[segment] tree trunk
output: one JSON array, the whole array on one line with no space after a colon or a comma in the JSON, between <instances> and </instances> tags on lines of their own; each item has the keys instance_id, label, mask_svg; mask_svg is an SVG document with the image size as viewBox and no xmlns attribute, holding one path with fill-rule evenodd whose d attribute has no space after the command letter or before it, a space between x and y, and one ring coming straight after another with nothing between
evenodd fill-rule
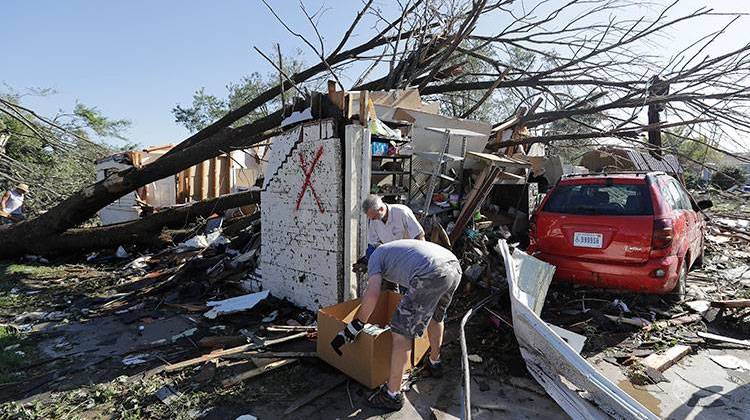
<instances>
[{"instance_id":1,"label":"tree trunk","mask_svg":"<svg viewBox=\"0 0 750 420\"><path fill-rule=\"evenodd\" d=\"M16 243L17 251L6 247L5 240L0 245L4 252L3 256L10 257L26 254L45 255L56 255L77 253L106 248L112 248L122 245L136 245L159 246L164 245L167 240L160 236L162 229L167 228L177 229L183 227L191 221L198 217L207 217L215 213L260 202L260 191L255 190L226 195L184 206L165 210L135 221L93 228L77 229L71 229L61 234L50 236L43 241L37 241L26 243L21 246Z\"/></svg>"},{"instance_id":2,"label":"tree trunk","mask_svg":"<svg viewBox=\"0 0 750 420\"><path fill-rule=\"evenodd\" d=\"M219 155L234 148L247 147L257 143L270 134L268 130L279 126L282 118L282 112L278 111L264 118L236 129L225 129L205 140L174 154L163 157L151 163L138 168L134 167L111 175L100 181L83 188L39 217L16 224L0 227L0 234L4 238L0 243L0 258L4 258L30 252L37 243L46 241L68 229L79 225L92 217L102 208L135 189L155 181L171 176L196 164Z\"/></svg>"}]
</instances>

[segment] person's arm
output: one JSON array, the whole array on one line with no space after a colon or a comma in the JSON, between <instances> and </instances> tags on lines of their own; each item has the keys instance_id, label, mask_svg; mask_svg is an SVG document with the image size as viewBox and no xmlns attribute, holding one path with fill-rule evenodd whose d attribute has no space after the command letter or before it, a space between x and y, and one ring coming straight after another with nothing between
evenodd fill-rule
<instances>
[{"instance_id":1,"label":"person's arm","mask_svg":"<svg viewBox=\"0 0 750 420\"><path fill-rule=\"evenodd\" d=\"M364 327L367 320L374 310L377 304L380 293L382 279L381 274L381 257L376 251L368 263L368 270L369 276L367 289L362 297L360 307L354 319L345 326L345 328L336 335L330 343L333 349L340 357L343 353L341 349L345 344L353 342Z\"/></svg>"},{"instance_id":2,"label":"person's arm","mask_svg":"<svg viewBox=\"0 0 750 420\"><path fill-rule=\"evenodd\" d=\"M420 240L425 240L425 235L424 230L420 224L417 220L415 215L411 210L407 208L404 220L404 224L409 238Z\"/></svg>"},{"instance_id":3,"label":"person's arm","mask_svg":"<svg viewBox=\"0 0 750 420\"><path fill-rule=\"evenodd\" d=\"M364 324L372 314L377 304L381 291L382 276L379 273L368 277L368 286L362 298L360 308L357 313L356 318Z\"/></svg>"},{"instance_id":4,"label":"person's arm","mask_svg":"<svg viewBox=\"0 0 750 420\"><path fill-rule=\"evenodd\" d=\"M7 190L0 201L0 209L4 209L6 207L8 199L10 198L10 194Z\"/></svg>"}]
</instances>

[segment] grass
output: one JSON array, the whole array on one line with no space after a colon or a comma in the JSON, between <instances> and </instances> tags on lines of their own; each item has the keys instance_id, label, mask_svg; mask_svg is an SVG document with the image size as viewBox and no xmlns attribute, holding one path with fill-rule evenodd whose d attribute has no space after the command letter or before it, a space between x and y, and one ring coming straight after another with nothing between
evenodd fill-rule
<instances>
[{"instance_id":1,"label":"grass","mask_svg":"<svg viewBox=\"0 0 750 420\"><path fill-rule=\"evenodd\" d=\"M28 341L24 335L10 331L7 327L0 326L0 384L6 384L20 380L23 376L23 367L27 362L35 357L36 351L35 346Z\"/></svg>"}]
</instances>

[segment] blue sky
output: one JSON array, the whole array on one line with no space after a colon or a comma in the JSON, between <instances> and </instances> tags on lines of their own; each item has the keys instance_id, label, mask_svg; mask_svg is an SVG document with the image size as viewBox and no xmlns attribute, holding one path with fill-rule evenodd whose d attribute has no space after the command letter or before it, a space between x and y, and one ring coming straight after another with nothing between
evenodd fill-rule
<instances>
[{"instance_id":1,"label":"blue sky","mask_svg":"<svg viewBox=\"0 0 750 420\"><path fill-rule=\"evenodd\" d=\"M276 42L280 42L283 51L294 51L299 45L274 19L260 1L187 2L183 1L146 1L100 2L76 0L51 1L4 0L0 8L3 19L0 29L0 81L18 91L34 87L55 89L59 94L44 98L25 98L24 102L50 115L60 108L71 109L77 101L99 107L107 116L130 119L134 123L128 134L131 140L145 146L179 141L187 135L187 130L174 123L170 110L176 103L189 103L194 90L203 86L211 93L222 94L227 83L254 71L268 72L272 69L252 48L254 44L268 53ZM323 22L348 22L359 2L342 2L326 12ZM288 18L293 25L305 25L294 1L272 1L275 9ZM338 31L325 31L324 36L338 37ZM309 2L311 10L317 2Z\"/></svg>"},{"instance_id":2,"label":"blue sky","mask_svg":"<svg viewBox=\"0 0 750 420\"><path fill-rule=\"evenodd\" d=\"M176 103L189 104L194 90L204 86L209 93L222 95L226 84L254 71L269 72L272 68L251 48L255 45L268 53L277 41L286 53L302 47L305 56L310 57L309 51L278 24L259 0L208 2L166 0L154 1L100 2L77 0L55 1L4 0L0 8L3 19L0 30L0 83L21 92L28 88L51 88L59 92L52 97L23 99L25 103L49 115L60 109L70 110L77 101L98 107L109 117L130 119L134 124L127 134L130 140L145 146L178 142L189 133L175 123L170 111ZM304 1L310 10L317 10L323 3L327 8L319 27L330 44L335 44L361 5L360 1L331 0L327 1ZM309 31L309 26L299 10L297 1L269 0L275 9L293 26ZM718 49L736 48L748 41L743 29L749 21L732 30L718 45ZM720 11L750 11L750 2L715 0L710 5ZM675 33L671 47L681 45L697 33L685 27L685 33ZM676 13L685 12L706 4L708 0L685 0ZM382 6L388 3L384 0L377 0Z\"/></svg>"}]
</instances>

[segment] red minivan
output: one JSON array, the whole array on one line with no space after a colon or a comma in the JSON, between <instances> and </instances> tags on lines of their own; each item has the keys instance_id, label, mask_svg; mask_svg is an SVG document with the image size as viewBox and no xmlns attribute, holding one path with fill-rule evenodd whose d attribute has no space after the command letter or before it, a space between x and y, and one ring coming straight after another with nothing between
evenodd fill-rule
<instances>
[{"instance_id":1,"label":"red minivan","mask_svg":"<svg viewBox=\"0 0 750 420\"><path fill-rule=\"evenodd\" d=\"M555 279L600 287L661 294L672 293L677 297L685 296L687 271L703 259L706 216L700 211L712 205L708 200L697 203L675 178L661 172L630 172L590 174L565 176L548 193L532 217L531 221L529 253L540 259L556 266Z\"/></svg>"}]
</instances>

